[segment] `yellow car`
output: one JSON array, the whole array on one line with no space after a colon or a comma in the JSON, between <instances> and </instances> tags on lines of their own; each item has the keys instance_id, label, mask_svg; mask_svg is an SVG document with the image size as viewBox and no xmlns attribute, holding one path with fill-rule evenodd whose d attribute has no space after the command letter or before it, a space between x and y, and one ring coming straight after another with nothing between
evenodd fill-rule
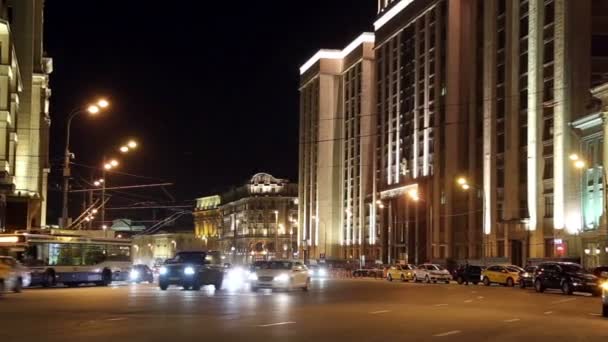
<instances>
[{"instance_id":1,"label":"yellow car","mask_svg":"<svg viewBox=\"0 0 608 342\"><path fill-rule=\"evenodd\" d=\"M400 280L406 282L414 279L414 272L415 266L410 264L404 265L394 265L390 267L387 273L387 281Z\"/></svg>"},{"instance_id":2,"label":"yellow car","mask_svg":"<svg viewBox=\"0 0 608 342\"><path fill-rule=\"evenodd\" d=\"M487 286L495 283L507 286L512 287L519 282L520 274L526 272L521 268L514 265L494 265L488 267L483 271L481 276L483 284Z\"/></svg>"}]
</instances>

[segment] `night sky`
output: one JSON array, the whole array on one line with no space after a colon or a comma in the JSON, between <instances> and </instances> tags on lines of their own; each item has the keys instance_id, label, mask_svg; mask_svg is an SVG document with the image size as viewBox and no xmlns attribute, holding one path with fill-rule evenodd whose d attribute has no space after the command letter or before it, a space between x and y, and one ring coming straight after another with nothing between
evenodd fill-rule
<instances>
[{"instance_id":1,"label":"night sky","mask_svg":"<svg viewBox=\"0 0 608 342\"><path fill-rule=\"evenodd\" d=\"M59 214L60 199L58 190L62 151L64 144L66 112L102 94L112 101L112 110L96 118L81 117L74 120L71 149L76 155L76 163L100 166L103 154L111 155L126 138L134 137L142 144L137 153L124 159L121 171L177 183L170 190L177 199L183 201L226 190L230 186L241 184L257 171L296 181L298 166L298 67L320 48L343 48L361 32L371 30L376 11L376 0L202 1L178 0L170 1L46 0L45 49L54 60L54 71L51 76L52 96L51 160L53 173L50 182L49 222L54 222ZM113 175L113 185L150 183L157 180ZM81 177L89 179L91 170L75 166L75 185Z\"/></svg>"}]
</instances>

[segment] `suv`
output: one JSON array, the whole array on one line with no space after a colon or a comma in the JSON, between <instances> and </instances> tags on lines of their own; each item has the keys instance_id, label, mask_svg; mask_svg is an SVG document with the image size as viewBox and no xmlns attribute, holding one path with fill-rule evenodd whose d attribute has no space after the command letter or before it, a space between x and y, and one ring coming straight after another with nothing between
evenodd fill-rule
<instances>
[{"instance_id":1,"label":"suv","mask_svg":"<svg viewBox=\"0 0 608 342\"><path fill-rule=\"evenodd\" d=\"M545 289L561 289L564 294L570 295L574 292L583 292L590 293L594 296L601 296L601 288L597 277L583 269L581 265L575 263L563 262L548 262L539 265L535 272L534 279L534 287L537 292L544 292Z\"/></svg>"},{"instance_id":2,"label":"suv","mask_svg":"<svg viewBox=\"0 0 608 342\"><path fill-rule=\"evenodd\" d=\"M219 252L178 252L174 258L167 260L165 264L159 269L159 286L161 290L165 290L171 285L177 285L182 287L187 290L190 289L197 291L204 285L213 285L217 291L221 288L224 275L224 271L221 265L221 260Z\"/></svg>"},{"instance_id":3,"label":"suv","mask_svg":"<svg viewBox=\"0 0 608 342\"><path fill-rule=\"evenodd\" d=\"M463 265L456 269L453 276L456 280L459 285L464 283L468 284L470 282L476 285L481 281L481 275L483 270L481 266L467 265Z\"/></svg>"}]
</instances>

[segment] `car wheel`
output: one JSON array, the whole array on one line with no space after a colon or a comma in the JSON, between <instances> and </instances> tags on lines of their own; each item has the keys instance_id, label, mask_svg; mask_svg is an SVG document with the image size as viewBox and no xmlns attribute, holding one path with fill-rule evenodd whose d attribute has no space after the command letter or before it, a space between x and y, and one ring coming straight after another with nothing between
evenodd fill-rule
<instances>
[{"instance_id":1,"label":"car wheel","mask_svg":"<svg viewBox=\"0 0 608 342\"><path fill-rule=\"evenodd\" d=\"M564 280L562 283L562 288L561 286L562 292L566 295L572 295L573 291L571 286L569 282L569 281Z\"/></svg>"},{"instance_id":2,"label":"car wheel","mask_svg":"<svg viewBox=\"0 0 608 342\"><path fill-rule=\"evenodd\" d=\"M53 270L47 270L45 274L44 279L42 286L46 288L56 285L56 281L55 274Z\"/></svg>"},{"instance_id":3,"label":"car wheel","mask_svg":"<svg viewBox=\"0 0 608 342\"><path fill-rule=\"evenodd\" d=\"M604 317L608 317L608 304L604 304L602 310L602 316Z\"/></svg>"},{"instance_id":4,"label":"car wheel","mask_svg":"<svg viewBox=\"0 0 608 342\"><path fill-rule=\"evenodd\" d=\"M491 283L488 277L484 277L483 282L484 285L486 286L490 286L491 284Z\"/></svg>"},{"instance_id":5,"label":"car wheel","mask_svg":"<svg viewBox=\"0 0 608 342\"><path fill-rule=\"evenodd\" d=\"M534 285L536 292L540 293L544 292L545 289L541 281L542 280L537 279L534 284Z\"/></svg>"},{"instance_id":6,"label":"car wheel","mask_svg":"<svg viewBox=\"0 0 608 342\"><path fill-rule=\"evenodd\" d=\"M307 278L304 288L303 286L302 289L305 293L306 292L309 290L310 281L310 278Z\"/></svg>"},{"instance_id":7,"label":"car wheel","mask_svg":"<svg viewBox=\"0 0 608 342\"><path fill-rule=\"evenodd\" d=\"M12 292L19 293L22 291L22 285L23 283L22 278L18 278L16 282L15 286Z\"/></svg>"},{"instance_id":8,"label":"car wheel","mask_svg":"<svg viewBox=\"0 0 608 342\"><path fill-rule=\"evenodd\" d=\"M216 291L217 290L221 290L222 286L222 280L218 280L220 281L216 281L213 285Z\"/></svg>"},{"instance_id":9,"label":"car wheel","mask_svg":"<svg viewBox=\"0 0 608 342\"><path fill-rule=\"evenodd\" d=\"M514 280L512 278L508 278L506 282L506 286L509 287L513 287L514 285Z\"/></svg>"},{"instance_id":10,"label":"car wheel","mask_svg":"<svg viewBox=\"0 0 608 342\"><path fill-rule=\"evenodd\" d=\"M425 281L426 283L430 283L431 282L429 276L427 276L429 275L425 276Z\"/></svg>"},{"instance_id":11,"label":"car wheel","mask_svg":"<svg viewBox=\"0 0 608 342\"><path fill-rule=\"evenodd\" d=\"M521 289L525 289L526 287L525 281L524 280L520 280L519 283L519 288Z\"/></svg>"},{"instance_id":12,"label":"car wheel","mask_svg":"<svg viewBox=\"0 0 608 342\"><path fill-rule=\"evenodd\" d=\"M460 285L462 285L464 282L464 280L460 275L457 279L457 283Z\"/></svg>"},{"instance_id":13,"label":"car wheel","mask_svg":"<svg viewBox=\"0 0 608 342\"><path fill-rule=\"evenodd\" d=\"M162 283L159 283L159 288L163 291L167 290L168 288L168 284L164 283L160 282Z\"/></svg>"},{"instance_id":14,"label":"car wheel","mask_svg":"<svg viewBox=\"0 0 608 342\"><path fill-rule=\"evenodd\" d=\"M474 285L478 285L480 283L478 281L474 281L472 282Z\"/></svg>"},{"instance_id":15,"label":"car wheel","mask_svg":"<svg viewBox=\"0 0 608 342\"><path fill-rule=\"evenodd\" d=\"M391 282L393 281L391 274L388 274L387 279L390 283Z\"/></svg>"},{"instance_id":16,"label":"car wheel","mask_svg":"<svg viewBox=\"0 0 608 342\"><path fill-rule=\"evenodd\" d=\"M419 278L418 280L417 275L414 275L413 280L416 284L417 283L419 282Z\"/></svg>"},{"instance_id":17,"label":"car wheel","mask_svg":"<svg viewBox=\"0 0 608 342\"><path fill-rule=\"evenodd\" d=\"M405 276L402 274L400 278L400 279L402 282L406 282Z\"/></svg>"}]
</instances>

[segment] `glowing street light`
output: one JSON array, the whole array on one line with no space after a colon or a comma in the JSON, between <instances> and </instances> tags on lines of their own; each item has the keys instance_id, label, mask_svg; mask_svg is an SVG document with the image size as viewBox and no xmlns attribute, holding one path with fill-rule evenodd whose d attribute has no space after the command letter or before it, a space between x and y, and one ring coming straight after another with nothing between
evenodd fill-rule
<instances>
[{"instance_id":1,"label":"glowing street light","mask_svg":"<svg viewBox=\"0 0 608 342\"><path fill-rule=\"evenodd\" d=\"M129 147L127 146L123 146L121 147L120 148L120 152L125 153L129 152Z\"/></svg>"},{"instance_id":2,"label":"glowing street light","mask_svg":"<svg viewBox=\"0 0 608 342\"><path fill-rule=\"evenodd\" d=\"M130 140L127 144L128 148L134 149L137 148L138 145L136 141L132 140Z\"/></svg>"},{"instance_id":3,"label":"glowing street light","mask_svg":"<svg viewBox=\"0 0 608 342\"><path fill-rule=\"evenodd\" d=\"M98 181L95 181L94 184L94 186L98 187L102 184Z\"/></svg>"},{"instance_id":4,"label":"glowing street light","mask_svg":"<svg viewBox=\"0 0 608 342\"><path fill-rule=\"evenodd\" d=\"M580 159L579 155L574 153L570 155L569 158L572 161L576 161Z\"/></svg>"},{"instance_id":5,"label":"glowing street light","mask_svg":"<svg viewBox=\"0 0 608 342\"><path fill-rule=\"evenodd\" d=\"M106 163L104 166L104 169L108 170L112 169L112 165L110 163Z\"/></svg>"},{"instance_id":6,"label":"glowing street light","mask_svg":"<svg viewBox=\"0 0 608 342\"><path fill-rule=\"evenodd\" d=\"M585 168L586 164L585 162L581 160L578 160L574 162L574 164L575 168L580 169L581 169Z\"/></svg>"},{"instance_id":7,"label":"glowing street light","mask_svg":"<svg viewBox=\"0 0 608 342\"><path fill-rule=\"evenodd\" d=\"M465 183L466 184L462 184L462 189L464 190L468 190L470 189L470 185Z\"/></svg>"},{"instance_id":8,"label":"glowing street light","mask_svg":"<svg viewBox=\"0 0 608 342\"><path fill-rule=\"evenodd\" d=\"M109 162L112 167L116 167L120 164L119 163L116 159L114 159Z\"/></svg>"},{"instance_id":9,"label":"glowing street light","mask_svg":"<svg viewBox=\"0 0 608 342\"><path fill-rule=\"evenodd\" d=\"M94 115L99 113L100 111L100 107L96 105L91 105L87 108L87 112L90 114Z\"/></svg>"},{"instance_id":10,"label":"glowing street light","mask_svg":"<svg viewBox=\"0 0 608 342\"><path fill-rule=\"evenodd\" d=\"M408 192L408 196L414 201L416 201L416 202L420 200L418 191L417 189L413 189Z\"/></svg>"},{"instance_id":11,"label":"glowing street light","mask_svg":"<svg viewBox=\"0 0 608 342\"><path fill-rule=\"evenodd\" d=\"M92 211L91 211L93 214L97 214L98 212L98 210L96 209L92 209Z\"/></svg>"},{"instance_id":12,"label":"glowing street light","mask_svg":"<svg viewBox=\"0 0 608 342\"><path fill-rule=\"evenodd\" d=\"M109 102L105 99L103 98L98 100L97 105L99 108L103 108L104 109L110 106Z\"/></svg>"},{"instance_id":13,"label":"glowing street light","mask_svg":"<svg viewBox=\"0 0 608 342\"><path fill-rule=\"evenodd\" d=\"M463 177L461 177L457 179L457 183L462 186L468 183L467 179Z\"/></svg>"}]
</instances>

